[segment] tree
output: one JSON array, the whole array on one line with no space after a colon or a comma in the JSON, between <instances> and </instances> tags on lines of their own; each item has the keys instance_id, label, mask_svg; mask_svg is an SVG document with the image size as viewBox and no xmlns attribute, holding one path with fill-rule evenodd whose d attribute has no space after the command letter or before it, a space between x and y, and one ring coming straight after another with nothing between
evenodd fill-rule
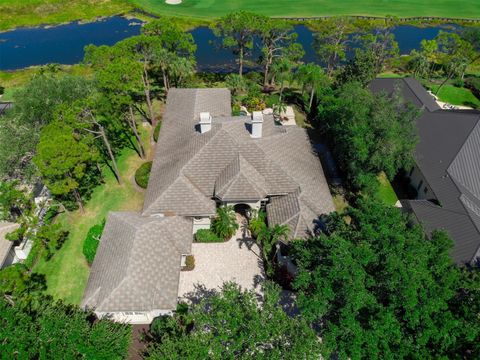
<instances>
[{"instance_id":1,"label":"tree","mask_svg":"<svg viewBox=\"0 0 480 360\"><path fill-rule=\"evenodd\" d=\"M287 82L293 77L293 73L294 63L286 58L282 58L274 63L273 62L272 71L273 75L276 80L280 82L279 103L281 103L285 84Z\"/></svg>"},{"instance_id":2,"label":"tree","mask_svg":"<svg viewBox=\"0 0 480 360\"><path fill-rule=\"evenodd\" d=\"M194 41L193 36L191 33L183 31L173 18L160 18L148 22L142 29L142 34L153 37L160 47L171 53L173 53L180 57L192 58L196 50L196 45Z\"/></svg>"},{"instance_id":3,"label":"tree","mask_svg":"<svg viewBox=\"0 0 480 360\"><path fill-rule=\"evenodd\" d=\"M41 226L35 234L35 241L38 241L42 247L46 250L46 259L49 260L53 255L55 251L60 249L67 238L69 233L68 231L62 229L61 224L46 224Z\"/></svg>"},{"instance_id":4,"label":"tree","mask_svg":"<svg viewBox=\"0 0 480 360\"><path fill-rule=\"evenodd\" d=\"M374 95L368 89L364 89L359 83L347 83L336 91L333 97L326 98L322 105L319 117L323 131L327 133L332 145L336 159L352 185L356 188L362 188L362 181L367 174L374 178L379 172L384 171L389 179L392 179L400 168L407 168L411 163L417 139L416 120L420 113L412 104L406 104L400 95L398 88L391 97L383 93Z\"/></svg>"},{"instance_id":5,"label":"tree","mask_svg":"<svg viewBox=\"0 0 480 360\"><path fill-rule=\"evenodd\" d=\"M301 317L289 318L280 305L280 289L267 282L262 301L258 302L256 294L252 291L242 291L238 285L231 283L225 283L220 292L208 296L202 296L197 304L193 304L188 310L179 311L172 317L165 317L155 320L152 326L155 338L148 351L147 359L306 359L321 359L321 345L319 340L312 330Z\"/></svg>"},{"instance_id":6,"label":"tree","mask_svg":"<svg viewBox=\"0 0 480 360\"><path fill-rule=\"evenodd\" d=\"M326 67L326 72L329 77L333 76L333 72L339 62L344 60L346 56L347 46L349 39L349 35L348 31L351 26L351 22L348 18L334 18L322 21L319 26L321 26L314 36L314 43L313 45L321 61Z\"/></svg>"},{"instance_id":7,"label":"tree","mask_svg":"<svg viewBox=\"0 0 480 360\"><path fill-rule=\"evenodd\" d=\"M455 75L463 78L468 65L475 59L475 52L473 46L469 42L464 40L457 34L440 31L436 38L438 44L439 54L439 59L445 78L436 91L437 95L442 87Z\"/></svg>"},{"instance_id":8,"label":"tree","mask_svg":"<svg viewBox=\"0 0 480 360\"><path fill-rule=\"evenodd\" d=\"M32 207L32 201L25 192L19 188L19 182L14 180L10 181L0 182L0 220L4 220L14 222L21 216L26 212L30 211Z\"/></svg>"},{"instance_id":9,"label":"tree","mask_svg":"<svg viewBox=\"0 0 480 360\"><path fill-rule=\"evenodd\" d=\"M258 232L257 240L262 251L262 255L266 269L267 275L272 276L274 275L274 265L276 262L277 249L278 251L277 244L281 239L286 240L290 231L289 226L285 224L283 225L276 225L272 227L263 226Z\"/></svg>"},{"instance_id":10,"label":"tree","mask_svg":"<svg viewBox=\"0 0 480 360\"><path fill-rule=\"evenodd\" d=\"M359 42L361 46L361 50L356 51L363 51L370 54L373 61L373 67L375 74L379 74L384 70L386 61L399 56L399 47L394 35L391 31L391 26L377 27L373 32L370 32L359 37Z\"/></svg>"},{"instance_id":11,"label":"tree","mask_svg":"<svg viewBox=\"0 0 480 360\"><path fill-rule=\"evenodd\" d=\"M264 21L264 17L256 14L244 11L238 11L229 14L221 18L215 25L213 29L215 36L223 38L223 47L231 48L234 54L238 55L239 71L239 76L243 75L244 60L248 53L253 48L254 42L254 35L258 33L258 24Z\"/></svg>"},{"instance_id":12,"label":"tree","mask_svg":"<svg viewBox=\"0 0 480 360\"><path fill-rule=\"evenodd\" d=\"M135 100L142 87L142 68L140 64L123 57L114 59L94 73L97 85L102 94L101 98L97 97L97 101L106 100L102 102L104 110L108 107L107 111L111 118L116 117L123 120L134 136L136 140L136 144L140 157L145 158L145 152L137 126L137 123L134 112Z\"/></svg>"},{"instance_id":13,"label":"tree","mask_svg":"<svg viewBox=\"0 0 480 360\"><path fill-rule=\"evenodd\" d=\"M39 170L43 180L53 195L64 196L72 195L80 208L83 212L83 204L81 190L82 187L92 188L95 183L89 183L93 180L88 176L89 172L94 171L94 167L99 156L95 148L91 146L92 142L92 138L82 137L77 138L74 132L74 128L67 124L59 121L55 121L45 127L40 134L40 141L37 147L37 153L33 160Z\"/></svg>"},{"instance_id":14,"label":"tree","mask_svg":"<svg viewBox=\"0 0 480 360\"><path fill-rule=\"evenodd\" d=\"M230 90L233 96L237 95L239 92L247 90L247 83L244 78L237 74L228 74L225 78L225 83L226 85Z\"/></svg>"},{"instance_id":15,"label":"tree","mask_svg":"<svg viewBox=\"0 0 480 360\"><path fill-rule=\"evenodd\" d=\"M232 206L222 206L217 209L217 213L215 217L212 222L212 229L217 236L226 240L232 237L235 233L239 226L237 222L236 217L234 210Z\"/></svg>"},{"instance_id":16,"label":"tree","mask_svg":"<svg viewBox=\"0 0 480 360\"><path fill-rule=\"evenodd\" d=\"M264 67L264 86L271 84L270 73L271 67L274 61L283 57L287 57L294 61L299 61L305 53L301 45L295 42L298 35L293 30L293 26L285 20L280 20L265 18L259 24L259 31L262 44L262 63Z\"/></svg>"},{"instance_id":17,"label":"tree","mask_svg":"<svg viewBox=\"0 0 480 360\"><path fill-rule=\"evenodd\" d=\"M53 116L56 106L63 104L70 104L89 95L92 90L91 81L81 77L57 73L44 73L35 76L25 87L14 92L13 99L15 106L6 115L0 118L0 172L4 178L15 178L23 181L31 178L35 173L31 161L34 155L40 132L43 127L53 121Z\"/></svg>"},{"instance_id":18,"label":"tree","mask_svg":"<svg viewBox=\"0 0 480 360\"><path fill-rule=\"evenodd\" d=\"M95 320L94 314L82 311L78 307L64 304L60 301L54 301L51 297L37 296L31 299L0 296L0 315L3 323L0 329L0 337L2 341L2 356L6 358L37 359L122 359L126 358L129 344L131 340L131 330L129 325L114 323L108 320Z\"/></svg>"},{"instance_id":19,"label":"tree","mask_svg":"<svg viewBox=\"0 0 480 360\"><path fill-rule=\"evenodd\" d=\"M347 209L345 214L334 213L326 221L326 232L306 242L295 242L290 254L300 269L293 286L299 291L298 302L303 316L318 325L326 349L325 358L335 353L335 357L358 359L413 358L420 359L462 357L475 358L479 355L469 352L473 348L478 349L478 313L469 319L458 315L462 312L457 303L462 287L459 270L453 263L449 255L452 242L444 232L433 232L428 238L419 226L411 226L407 217L397 208L386 205L370 196L359 200L355 207ZM464 325L477 322L467 339L462 337L465 332ZM470 299L462 299L462 303L466 305L471 303ZM350 220L348 225L345 220L346 216Z\"/></svg>"},{"instance_id":20,"label":"tree","mask_svg":"<svg viewBox=\"0 0 480 360\"><path fill-rule=\"evenodd\" d=\"M306 89L309 89L310 95L308 104L310 111L312 108L315 92L319 87L324 86L328 83L328 79L325 75L323 69L319 66L310 62L309 64L301 65L298 68L297 74L299 80L302 85L302 96Z\"/></svg>"}]
</instances>

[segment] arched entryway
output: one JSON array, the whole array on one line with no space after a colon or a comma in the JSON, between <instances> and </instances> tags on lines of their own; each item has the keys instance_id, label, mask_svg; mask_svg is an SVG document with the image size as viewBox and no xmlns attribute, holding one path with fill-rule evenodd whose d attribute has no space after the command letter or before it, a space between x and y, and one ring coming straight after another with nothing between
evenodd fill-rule
<instances>
[{"instance_id":1,"label":"arched entryway","mask_svg":"<svg viewBox=\"0 0 480 360\"><path fill-rule=\"evenodd\" d=\"M234 211L247 219L250 218L251 212L251 206L247 204L244 203L234 204Z\"/></svg>"}]
</instances>

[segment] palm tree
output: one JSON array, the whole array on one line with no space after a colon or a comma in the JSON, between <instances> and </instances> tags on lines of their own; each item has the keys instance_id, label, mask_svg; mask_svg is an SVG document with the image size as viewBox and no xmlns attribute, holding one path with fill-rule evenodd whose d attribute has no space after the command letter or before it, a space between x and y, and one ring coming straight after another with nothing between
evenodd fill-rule
<instances>
[{"instance_id":1,"label":"palm tree","mask_svg":"<svg viewBox=\"0 0 480 360\"><path fill-rule=\"evenodd\" d=\"M293 63L289 59L284 58L276 62L272 66L272 71L275 79L280 82L279 102L283 101L282 100L282 96L284 88L286 82L290 80L292 76Z\"/></svg>"},{"instance_id":2,"label":"palm tree","mask_svg":"<svg viewBox=\"0 0 480 360\"><path fill-rule=\"evenodd\" d=\"M327 81L327 78L323 71L322 67L312 63L308 63L310 64L301 65L298 69L297 73L301 83L302 83L302 96L307 88L310 90L309 109L312 109L313 100L316 89L318 89L320 85Z\"/></svg>"},{"instance_id":3,"label":"palm tree","mask_svg":"<svg viewBox=\"0 0 480 360\"><path fill-rule=\"evenodd\" d=\"M213 220L212 227L213 232L218 236L226 240L232 237L235 233L239 227L239 226L236 220L236 216L234 210L232 206L222 206L217 209L217 213L215 219Z\"/></svg>"},{"instance_id":4,"label":"palm tree","mask_svg":"<svg viewBox=\"0 0 480 360\"><path fill-rule=\"evenodd\" d=\"M274 272L274 266L275 258L277 254L277 244L280 239L286 240L290 231L288 225L285 224L281 225L276 225L270 228L265 226L259 232L257 239L262 250L262 254L265 264L267 275L272 276Z\"/></svg>"}]
</instances>

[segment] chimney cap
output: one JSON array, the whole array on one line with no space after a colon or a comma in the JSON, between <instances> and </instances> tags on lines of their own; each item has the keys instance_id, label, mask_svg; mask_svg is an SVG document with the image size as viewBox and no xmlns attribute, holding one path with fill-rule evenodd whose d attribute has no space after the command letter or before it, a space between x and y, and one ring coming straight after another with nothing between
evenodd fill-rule
<instances>
[{"instance_id":1,"label":"chimney cap","mask_svg":"<svg viewBox=\"0 0 480 360\"><path fill-rule=\"evenodd\" d=\"M263 113L260 111L253 111L252 114L252 122L257 122L255 123L262 122L263 122Z\"/></svg>"},{"instance_id":2,"label":"chimney cap","mask_svg":"<svg viewBox=\"0 0 480 360\"><path fill-rule=\"evenodd\" d=\"M200 115L200 123L211 123L212 121L212 117L210 113L211 112L200 112L199 117Z\"/></svg>"}]
</instances>

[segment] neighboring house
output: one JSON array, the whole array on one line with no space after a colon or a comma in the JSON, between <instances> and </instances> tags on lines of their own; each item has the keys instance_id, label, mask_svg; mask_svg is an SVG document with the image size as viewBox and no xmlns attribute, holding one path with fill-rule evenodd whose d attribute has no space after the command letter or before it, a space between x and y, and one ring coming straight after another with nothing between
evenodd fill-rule
<instances>
[{"instance_id":1,"label":"neighboring house","mask_svg":"<svg viewBox=\"0 0 480 360\"><path fill-rule=\"evenodd\" d=\"M291 230L291 237L304 238L314 234L320 215L334 211L332 198L318 156L315 152L305 130L294 126L283 126L275 123L273 116L256 112L251 116L232 116L230 92L226 89L171 89L168 95L166 109L153 163L142 213L115 212L109 215L91 271L82 306L93 308L99 316L109 316L115 320L133 323L149 323L160 314L167 314L176 308L180 272L186 255L190 254L193 235L198 229L209 228L218 206L227 205L267 210L268 225L287 224Z\"/></svg>"},{"instance_id":2,"label":"neighboring house","mask_svg":"<svg viewBox=\"0 0 480 360\"><path fill-rule=\"evenodd\" d=\"M19 261L18 257L15 251L13 242L6 239L5 236L9 233L19 228L19 224L1 221L0 224L0 269L10 265Z\"/></svg>"},{"instance_id":3,"label":"neighboring house","mask_svg":"<svg viewBox=\"0 0 480 360\"><path fill-rule=\"evenodd\" d=\"M451 254L456 263L465 264L477 261L480 256L480 112L475 110L442 110L430 94L414 79L375 79L370 86L374 92L384 91L390 94L398 87L406 100L411 102L417 107L424 110L417 122L419 141L415 151L415 166L407 170L411 185L415 188L418 194L416 199L403 202L422 224L427 232L437 229L445 229L454 241L454 247Z\"/></svg>"}]
</instances>

